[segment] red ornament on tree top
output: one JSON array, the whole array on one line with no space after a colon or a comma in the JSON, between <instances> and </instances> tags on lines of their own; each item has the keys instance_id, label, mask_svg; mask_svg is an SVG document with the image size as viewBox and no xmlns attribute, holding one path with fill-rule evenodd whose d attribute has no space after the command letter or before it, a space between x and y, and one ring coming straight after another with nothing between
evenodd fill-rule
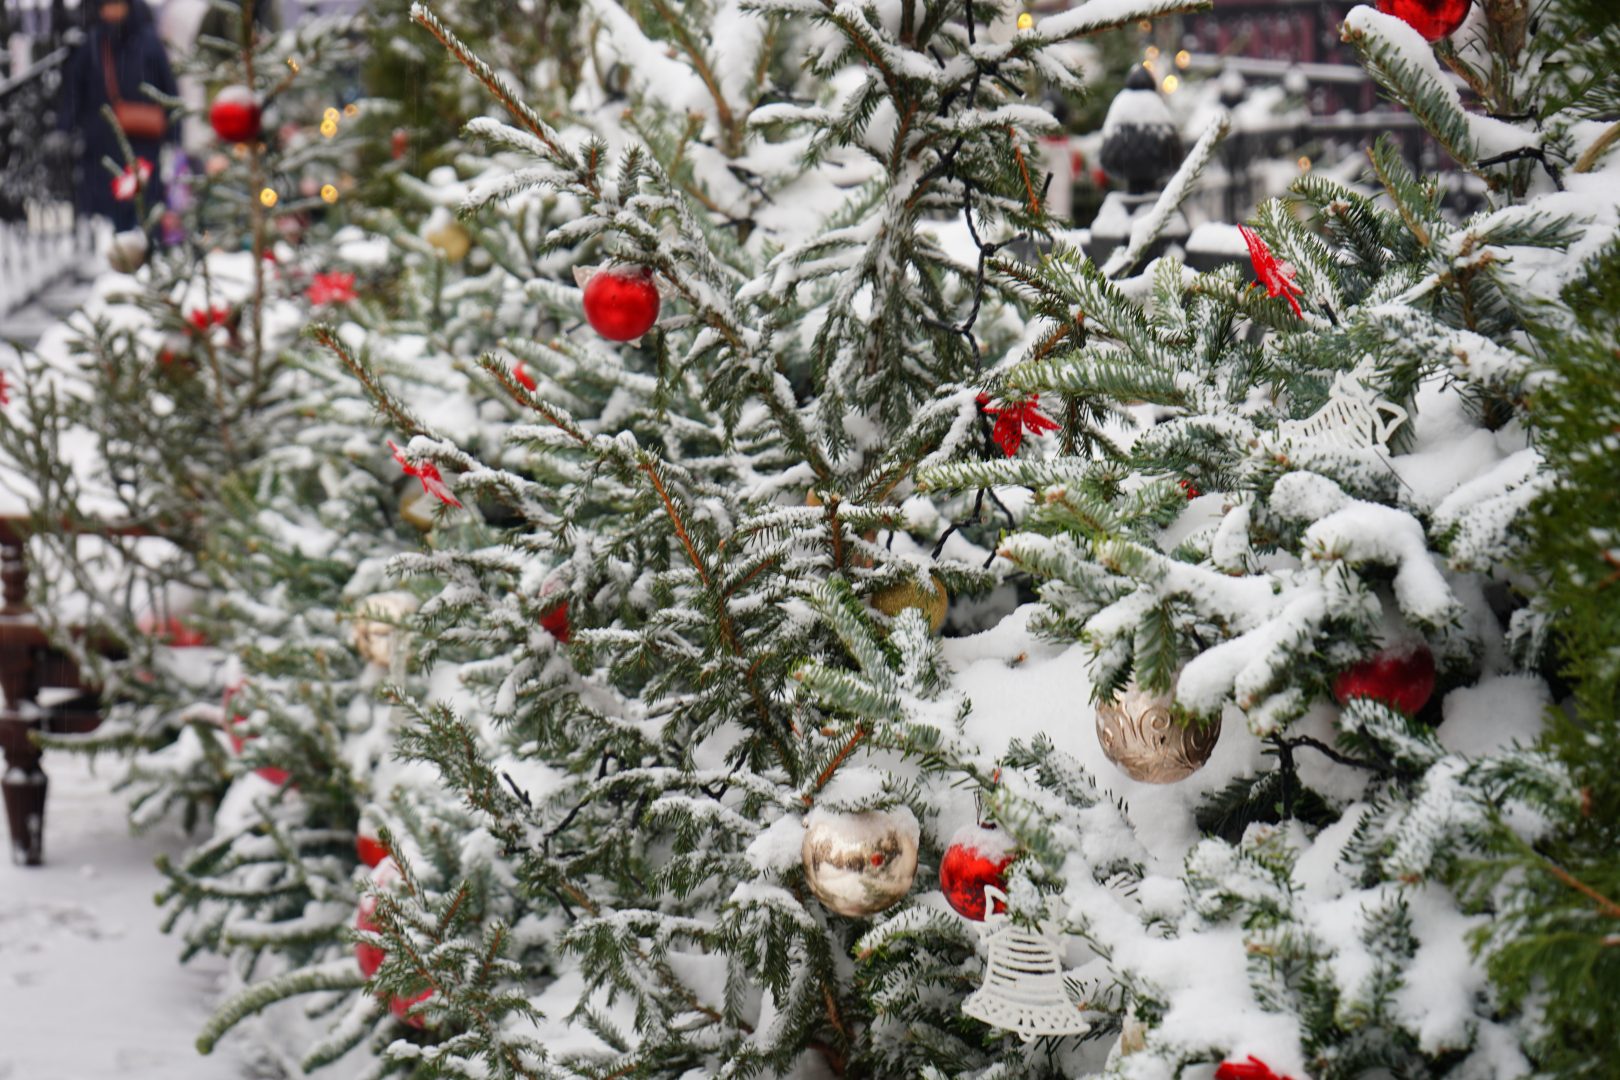
<instances>
[{"instance_id":1,"label":"red ornament on tree top","mask_svg":"<svg viewBox=\"0 0 1620 1080\"><path fill-rule=\"evenodd\" d=\"M1239 225L1239 230L1246 243L1259 284L1266 288L1268 297L1284 296L1297 318L1303 316L1297 298L1304 295L1294 280L1293 271L1278 261L1255 230L1246 225Z\"/></svg>"},{"instance_id":2,"label":"red ornament on tree top","mask_svg":"<svg viewBox=\"0 0 1620 1080\"><path fill-rule=\"evenodd\" d=\"M993 825L975 824L961 828L953 837L941 861L939 873L941 891L954 911L970 920L981 921L985 918L987 903L984 889L987 885L1005 891L1005 871L1017 855L1016 845L1006 833ZM1002 910L998 900L996 910Z\"/></svg>"},{"instance_id":3,"label":"red ornament on tree top","mask_svg":"<svg viewBox=\"0 0 1620 1080\"><path fill-rule=\"evenodd\" d=\"M262 109L252 91L246 86L236 85L224 89L215 97L210 110L210 124L218 137L229 143L244 143L257 139L261 133Z\"/></svg>"},{"instance_id":4,"label":"red ornament on tree top","mask_svg":"<svg viewBox=\"0 0 1620 1080\"><path fill-rule=\"evenodd\" d=\"M1388 648L1342 672L1333 681L1333 695L1342 706L1357 697L1368 697L1382 702L1408 715L1416 715L1432 696L1435 687L1436 671L1432 651L1420 641Z\"/></svg>"},{"instance_id":5,"label":"red ornament on tree top","mask_svg":"<svg viewBox=\"0 0 1620 1080\"><path fill-rule=\"evenodd\" d=\"M587 321L602 336L610 340L624 342L636 340L652 327L659 314L660 295L649 268L638 266L624 266L597 270L590 274L583 287L583 306Z\"/></svg>"},{"instance_id":6,"label":"red ornament on tree top","mask_svg":"<svg viewBox=\"0 0 1620 1080\"><path fill-rule=\"evenodd\" d=\"M1471 0L1377 0L1376 7L1381 12L1401 19L1431 43L1449 36L1457 30L1466 19L1471 7Z\"/></svg>"}]
</instances>

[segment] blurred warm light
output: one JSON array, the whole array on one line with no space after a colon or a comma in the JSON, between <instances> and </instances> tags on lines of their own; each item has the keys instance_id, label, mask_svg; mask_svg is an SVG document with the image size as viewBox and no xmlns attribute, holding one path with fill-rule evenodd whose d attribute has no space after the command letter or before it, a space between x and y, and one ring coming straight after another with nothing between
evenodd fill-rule
<instances>
[{"instance_id":1,"label":"blurred warm light","mask_svg":"<svg viewBox=\"0 0 1620 1080\"><path fill-rule=\"evenodd\" d=\"M319 129L322 135L327 138L334 137L338 129L338 125L335 120L329 118L322 121Z\"/></svg>"},{"instance_id":2,"label":"blurred warm light","mask_svg":"<svg viewBox=\"0 0 1620 1080\"><path fill-rule=\"evenodd\" d=\"M1145 49L1144 56L1150 61L1157 60L1160 55L1160 49L1156 46L1150 45Z\"/></svg>"},{"instance_id":3,"label":"blurred warm light","mask_svg":"<svg viewBox=\"0 0 1620 1080\"><path fill-rule=\"evenodd\" d=\"M334 107L329 107L324 110L323 116L323 120L335 123L340 119L340 113L338 109Z\"/></svg>"},{"instance_id":4,"label":"blurred warm light","mask_svg":"<svg viewBox=\"0 0 1620 1080\"><path fill-rule=\"evenodd\" d=\"M296 75L300 70L300 65L296 57L288 57L286 61L287 65L292 72Z\"/></svg>"},{"instance_id":5,"label":"blurred warm light","mask_svg":"<svg viewBox=\"0 0 1620 1080\"><path fill-rule=\"evenodd\" d=\"M1033 29L1034 23L1034 18L1032 14L1028 12L1022 12L1017 19L1017 26L1020 31Z\"/></svg>"},{"instance_id":6,"label":"blurred warm light","mask_svg":"<svg viewBox=\"0 0 1620 1080\"><path fill-rule=\"evenodd\" d=\"M350 103L345 106L343 111L345 116L352 117L356 116L360 112L358 105L353 103Z\"/></svg>"},{"instance_id":7,"label":"blurred warm light","mask_svg":"<svg viewBox=\"0 0 1620 1080\"><path fill-rule=\"evenodd\" d=\"M338 189L333 184L326 184L320 190L320 195L323 201L329 204L335 203L339 197Z\"/></svg>"},{"instance_id":8,"label":"blurred warm light","mask_svg":"<svg viewBox=\"0 0 1620 1080\"><path fill-rule=\"evenodd\" d=\"M1168 94L1177 92L1179 85L1179 79L1177 75L1172 74L1166 76L1163 81L1162 86L1163 91Z\"/></svg>"},{"instance_id":9,"label":"blurred warm light","mask_svg":"<svg viewBox=\"0 0 1620 1080\"><path fill-rule=\"evenodd\" d=\"M1300 156L1297 161L1297 166L1301 172L1306 172L1310 170L1312 166L1312 162L1309 156Z\"/></svg>"},{"instance_id":10,"label":"blurred warm light","mask_svg":"<svg viewBox=\"0 0 1620 1080\"><path fill-rule=\"evenodd\" d=\"M1152 22L1147 19L1141 19L1138 24L1139 30L1143 32L1148 32L1152 30Z\"/></svg>"},{"instance_id":11,"label":"blurred warm light","mask_svg":"<svg viewBox=\"0 0 1620 1080\"><path fill-rule=\"evenodd\" d=\"M1191 53L1184 49L1177 52L1175 56L1175 64L1180 69L1185 69L1190 65L1191 59Z\"/></svg>"},{"instance_id":12,"label":"blurred warm light","mask_svg":"<svg viewBox=\"0 0 1620 1080\"><path fill-rule=\"evenodd\" d=\"M264 207L274 207L278 201L278 196L274 189L267 187L261 190L259 194L259 200Z\"/></svg>"}]
</instances>

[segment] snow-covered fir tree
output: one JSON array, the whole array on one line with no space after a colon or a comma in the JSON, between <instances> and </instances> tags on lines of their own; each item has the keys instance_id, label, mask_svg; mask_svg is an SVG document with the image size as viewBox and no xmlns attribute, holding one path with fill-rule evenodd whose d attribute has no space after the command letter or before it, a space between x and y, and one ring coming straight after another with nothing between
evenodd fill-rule
<instances>
[{"instance_id":1,"label":"snow-covered fir tree","mask_svg":"<svg viewBox=\"0 0 1620 1080\"><path fill-rule=\"evenodd\" d=\"M216 650L142 649L111 671L108 744L134 741L139 816L225 792L210 839L164 867L166 916L186 946L228 956L235 990L199 1038L205 1052L237 1025L259 1023L286 1072L385 1077L1292 1077L1602 1075L1613 1055L1615 865L1613 535L1606 520L1619 200L1613 22L1585 0L1444 4L1467 18L1445 28L1357 7L1340 28L1378 80L1485 191L1486 206L1464 221L1384 142L1356 184L1308 174L1252 218L1245 263L1202 274L1147 253L1216 150L1225 124L1210 123L1124 245L1099 262L1048 217L1036 140L1055 125L1040 101L1083 91L1093 35L1197 7L1187 0L1090 0L1044 18L990 3L590 2L542 6L527 28L470 5L378 5L374 76L371 206L338 206L280 245L269 222L296 189L256 147L223 160L216 195L255 208L245 238L209 217L223 251L155 256L134 303L102 307L85 354L123 380L105 397L41 367L3 445L42 476L41 518L105 507L171 543L134 581L165 603L177 581L203 594L189 620ZM111 594L82 550L59 541L49 553L126 644L141 645L142 600ZM245 77L272 91L316 54L289 35L256 49ZM280 169L315 176L335 141L288 137ZM101 461L98 503L66 465L85 430ZM198 361L154 382L148 354L181 339Z\"/></svg>"},{"instance_id":2,"label":"snow-covered fir tree","mask_svg":"<svg viewBox=\"0 0 1620 1080\"><path fill-rule=\"evenodd\" d=\"M604 354L587 331L509 348L557 380L555 390L502 381L537 417L493 464L401 410L389 412L456 489L504 499L524 521L506 551L405 561L453 583L422 620L429 656L472 645L514 768L481 756L483 718L422 701L407 752L435 763L503 843L529 904L567 919L528 976L533 1001L592 1031L596 1043L553 1054L520 1023L489 1039L456 989L475 941L433 963L448 892L382 901L391 953L422 957L379 972L386 995L433 989L424 1014L448 1033L434 1066L459 1076L479 1054L505 1074L817 1073L894 1075L1169 1074L1202 1063L1307 1075L1527 1071L1535 1024L1495 998L1467 943L1499 897L1449 888L1464 858L1486 850L1494 791L1468 763L1534 734L1550 691L1508 646L1525 625L1517 523L1542 484L1522 401L1536 359L1523 310L1556 294L1615 225L1612 184L1595 156L1602 102L1562 58L1567 38L1528 34L1524 13L1488 9L1437 54L1401 20L1358 9L1343 27L1379 78L1491 192L1486 211L1457 223L1387 146L1373 151L1371 190L1306 178L1291 201L1261 208L1252 267L1192 276L1171 260L1138 271L1147 229L1102 268L1064 250L1031 265L999 247L1040 220L1039 178L1028 173L1009 79L1062 62L1061 43L1122 14L1090 4L1017 30L990 16L765 6L785 51L809 43L827 89L754 108L746 130L780 154L796 127L810 138L763 192L798 215L782 225L760 212L722 244L713 207L688 201L653 140L596 140L544 121L468 55L518 127L472 129L535 163L469 199L469 211L535 183L572 194L582 209L546 246L599 245L605 269L655 277L666 309L637 349ZM900 905L847 922L800 856L807 829L912 832L926 873L975 814L998 823L1026 853L1011 872L1012 915L1060 929L1078 1037L1025 1046L961 1014L981 971L971 925L946 910L925 880ZM1052 579L1039 606L1004 619L975 651L940 651L924 633L936 602L992 584L978 517L993 505L1019 527L997 545L1010 564ZM1093 745L1084 695L1105 706L1134 679L1134 710L1158 708L1179 758L1110 741L1113 758L1140 777L1167 763L1193 776L1167 791L1125 780ZM738 157L726 78L699 75L714 105L689 127ZM588 415L574 399L576 350L616 383L611 411ZM855 151L871 159L853 193L816 220L814 192ZM1017 711L1042 692L1066 695L1068 729L1043 730ZM566 326L580 294L542 279L529 288ZM1163 220L1211 151L1198 144L1149 223ZM978 258L951 259L934 219L955 217ZM969 661L1000 650L1012 672L978 681ZM1441 59L1483 99L1465 109ZM418 17L459 54L466 51L423 10Z\"/></svg>"}]
</instances>

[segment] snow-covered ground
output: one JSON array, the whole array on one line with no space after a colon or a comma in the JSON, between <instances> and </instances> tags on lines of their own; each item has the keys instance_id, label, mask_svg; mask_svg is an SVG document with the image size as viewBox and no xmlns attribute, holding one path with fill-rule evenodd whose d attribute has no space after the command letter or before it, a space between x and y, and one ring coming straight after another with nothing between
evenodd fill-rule
<instances>
[{"instance_id":1,"label":"snow-covered ground","mask_svg":"<svg viewBox=\"0 0 1620 1080\"><path fill-rule=\"evenodd\" d=\"M83 760L57 753L45 756L51 787L47 809L45 867L0 866L0 1080L224 1080L261 1075L247 1065L252 1055L244 1040L228 1040L205 1059L192 1044L215 999L224 974L222 961L205 955L183 966L177 963L180 942L161 933L153 898L162 881L152 861L161 852L178 853L187 843L175 827L131 837L120 798L108 790L108 767L98 777Z\"/></svg>"}]
</instances>

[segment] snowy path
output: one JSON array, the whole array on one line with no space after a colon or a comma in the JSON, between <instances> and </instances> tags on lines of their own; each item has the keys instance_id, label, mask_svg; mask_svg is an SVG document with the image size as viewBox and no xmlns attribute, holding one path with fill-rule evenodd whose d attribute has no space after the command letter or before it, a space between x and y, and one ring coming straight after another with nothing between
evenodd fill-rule
<instances>
[{"instance_id":1,"label":"snowy path","mask_svg":"<svg viewBox=\"0 0 1620 1080\"><path fill-rule=\"evenodd\" d=\"M230 1080L255 1075L245 1063L250 1051L229 1039L208 1058L198 1055L192 1043L216 996L223 965L211 957L200 957L183 967L177 962L179 941L160 932L152 898L161 883L152 861L160 851L179 852L187 843L175 830L131 837L118 796L108 791L107 766L94 776L83 761L57 753L45 756L51 785L46 832L46 867L29 869L0 864L0 1080Z\"/></svg>"}]
</instances>

